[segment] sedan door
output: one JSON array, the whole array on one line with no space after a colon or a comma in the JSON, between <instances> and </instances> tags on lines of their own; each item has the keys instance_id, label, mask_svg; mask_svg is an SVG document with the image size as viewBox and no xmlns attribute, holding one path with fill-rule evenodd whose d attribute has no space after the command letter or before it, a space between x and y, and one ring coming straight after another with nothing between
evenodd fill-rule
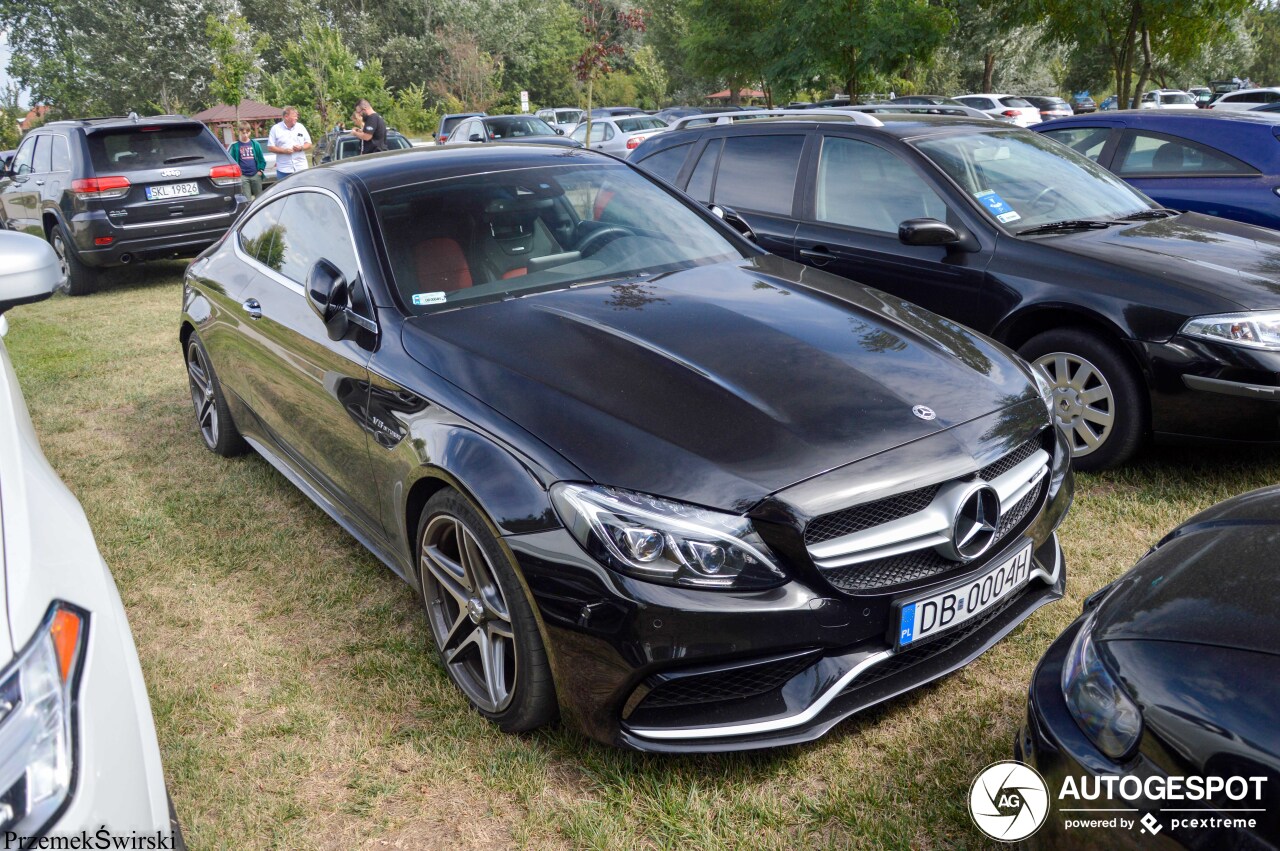
<instances>
[{"instance_id":1,"label":"sedan door","mask_svg":"<svg viewBox=\"0 0 1280 851\"><path fill-rule=\"evenodd\" d=\"M35 152L38 143L42 137L33 135L26 138L11 161L9 173L0 189L0 205L3 209L4 226L10 230L30 232L34 235L44 236L40 226L39 204L40 200L39 189L34 172Z\"/></svg>"},{"instance_id":2,"label":"sedan door","mask_svg":"<svg viewBox=\"0 0 1280 851\"><path fill-rule=\"evenodd\" d=\"M382 534L377 488L370 472L367 437L361 414L367 409L369 350L352 339L330 341L323 322L309 304L304 288L314 265L322 259L334 264L349 282L357 282L362 274L345 211L336 196L322 190L302 189L289 193L271 206L283 205L273 230L274 244L258 255L253 276L239 295L245 318L240 343L245 349L235 361L246 398L272 445L268 450L356 525L377 538Z\"/></svg>"},{"instance_id":3,"label":"sedan door","mask_svg":"<svg viewBox=\"0 0 1280 851\"><path fill-rule=\"evenodd\" d=\"M899 238L899 225L907 219L930 218L950 225L963 235L969 233L964 221L922 172L900 155L865 140L830 135L821 137L821 147L805 184L811 188L795 238L799 261L889 292L968 325L989 328L983 284L991 253L985 249L967 250L958 246L906 245ZM970 233L971 247L979 248Z\"/></svg>"}]
</instances>

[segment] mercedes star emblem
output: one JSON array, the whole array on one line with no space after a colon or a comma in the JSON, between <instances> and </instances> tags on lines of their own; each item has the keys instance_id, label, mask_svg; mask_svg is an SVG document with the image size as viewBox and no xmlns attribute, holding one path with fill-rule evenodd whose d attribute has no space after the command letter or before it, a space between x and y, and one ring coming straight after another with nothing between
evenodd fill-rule
<instances>
[{"instance_id":1,"label":"mercedes star emblem","mask_svg":"<svg viewBox=\"0 0 1280 851\"><path fill-rule=\"evenodd\" d=\"M952 528L952 547L960 560L969 561L977 558L986 552L995 541L999 527L1001 510L999 496L992 487L981 485L968 492L961 501Z\"/></svg>"},{"instance_id":2,"label":"mercedes star emblem","mask_svg":"<svg viewBox=\"0 0 1280 851\"><path fill-rule=\"evenodd\" d=\"M924 405L916 405L911 409L914 415L923 420L930 421L936 419L936 414L934 410Z\"/></svg>"}]
</instances>

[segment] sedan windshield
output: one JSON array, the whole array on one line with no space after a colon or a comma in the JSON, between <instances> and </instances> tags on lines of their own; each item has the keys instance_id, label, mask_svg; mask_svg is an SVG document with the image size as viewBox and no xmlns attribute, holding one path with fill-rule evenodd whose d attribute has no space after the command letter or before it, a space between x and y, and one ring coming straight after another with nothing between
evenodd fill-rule
<instances>
[{"instance_id":1,"label":"sedan windshield","mask_svg":"<svg viewBox=\"0 0 1280 851\"><path fill-rule=\"evenodd\" d=\"M535 117L501 117L487 119L485 123L492 139L513 139L532 136L556 136L555 130L542 119Z\"/></svg>"},{"instance_id":2,"label":"sedan windshield","mask_svg":"<svg viewBox=\"0 0 1280 851\"><path fill-rule=\"evenodd\" d=\"M1182 93L1162 93L1160 97L1162 104L1185 105L1194 105L1195 101L1190 95Z\"/></svg>"},{"instance_id":3,"label":"sedan windshield","mask_svg":"<svg viewBox=\"0 0 1280 851\"><path fill-rule=\"evenodd\" d=\"M1064 220L1112 221L1155 207L1152 202L1096 164L1063 145L1024 129L953 134L918 141L915 147L970 195L989 216L1017 233Z\"/></svg>"},{"instance_id":4,"label":"sedan windshield","mask_svg":"<svg viewBox=\"0 0 1280 851\"><path fill-rule=\"evenodd\" d=\"M616 124L621 132L626 133L640 132L663 129L667 127L666 122L654 117L636 117L634 118L621 118L616 120Z\"/></svg>"},{"instance_id":5,"label":"sedan windshield","mask_svg":"<svg viewBox=\"0 0 1280 851\"><path fill-rule=\"evenodd\" d=\"M701 216L656 183L625 166L606 164L548 166L472 175L383 190L374 195L378 219L402 309L414 315L511 298L591 282L641 278L742 257L744 252Z\"/></svg>"}]
</instances>

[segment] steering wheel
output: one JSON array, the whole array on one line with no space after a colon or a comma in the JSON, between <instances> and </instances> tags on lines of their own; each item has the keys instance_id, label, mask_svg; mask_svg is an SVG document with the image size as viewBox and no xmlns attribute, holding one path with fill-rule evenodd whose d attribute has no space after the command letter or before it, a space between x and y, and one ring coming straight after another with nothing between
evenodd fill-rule
<instances>
[{"instance_id":1,"label":"steering wheel","mask_svg":"<svg viewBox=\"0 0 1280 851\"><path fill-rule=\"evenodd\" d=\"M1029 207L1035 211L1047 213L1057 208L1061 194L1055 187L1047 186L1041 190L1033 197L1029 203Z\"/></svg>"},{"instance_id":2,"label":"steering wheel","mask_svg":"<svg viewBox=\"0 0 1280 851\"><path fill-rule=\"evenodd\" d=\"M606 244L618 238L625 237L633 235L627 230L617 226L608 226L591 232L578 244L577 249L583 257L588 257L600 250Z\"/></svg>"}]
</instances>

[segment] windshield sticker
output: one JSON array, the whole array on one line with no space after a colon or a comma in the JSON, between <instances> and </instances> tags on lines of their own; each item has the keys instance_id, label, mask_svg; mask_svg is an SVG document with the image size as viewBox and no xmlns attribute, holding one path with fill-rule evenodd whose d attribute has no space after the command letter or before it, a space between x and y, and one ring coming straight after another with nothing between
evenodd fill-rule
<instances>
[{"instance_id":1,"label":"windshield sticker","mask_svg":"<svg viewBox=\"0 0 1280 851\"><path fill-rule=\"evenodd\" d=\"M1015 211L994 190L987 190L975 194L975 198L999 221L1006 224L1021 220L1020 214Z\"/></svg>"},{"instance_id":2,"label":"windshield sticker","mask_svg":"<svg viewBox=\"0 0 1280 851\"><path fill-rule=\"evenodd\" d=\"M436 292L418 293L412 294L412 305L419 306L444 303L446 302L446 293L441 291Z\"/></svg>"}]
</instances>

